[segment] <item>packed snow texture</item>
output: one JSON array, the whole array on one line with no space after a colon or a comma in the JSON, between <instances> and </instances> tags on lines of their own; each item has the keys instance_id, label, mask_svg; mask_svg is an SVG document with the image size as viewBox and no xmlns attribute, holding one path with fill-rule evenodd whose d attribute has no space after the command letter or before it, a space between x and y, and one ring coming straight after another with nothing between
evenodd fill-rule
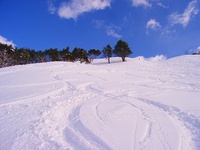
<instances>
[{"instance_id":1,"label":"packed snow texture","mask_svg":"<svg viewBox=\"0 0 200 150\"><path fill-rule=\"evenodd\" d=\"M32 149L43 150L51 149L52 150L116 150L178 150L196 150L200 148L200 56L181 56L165 60L163 56L152 59L130 58L125 62L121 62L121 58L112 58L109 65L105 59L94 60L92 64L84 64L65 62L56 62L42 63L10 67L0 69L0 150L28 150Z\"/></svg>"}]
</instances>

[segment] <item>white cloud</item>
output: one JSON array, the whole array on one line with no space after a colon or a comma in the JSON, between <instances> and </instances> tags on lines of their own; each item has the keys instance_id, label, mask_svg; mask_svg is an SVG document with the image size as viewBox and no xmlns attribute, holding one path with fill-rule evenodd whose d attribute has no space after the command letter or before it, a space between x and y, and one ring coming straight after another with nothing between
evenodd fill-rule
<instances>
[{"instance_id":1,"label":"white cloud","mask_svg":"<svg viewBox=\"0 0 200 150\"><path fill-rule=\"evenodd\" d=\"M151 4L147 1L149 0L132 0L132 5L136 7L141 6L147 7L151 7Z\"/></svg>"},{"instance_id":2,"label":"white cloud","mask_svg":"<svg viewBox=\"0 0 200 150\"><path fill-rule=\"evenodd\" d=\"M161 26L159 22L158 22L154 19L150 19L147 23L146 27L147 31L149 29L153 30L157 30L157 29L161 28Z\"/></svg>"},{"instance_id":3,"label":"white cloud","mask_svg":"<svg viewBox=\"0 0 200 150\"><path fill-rule=\"evenodd\" d=\"M54 5L53 0L49 0L47 1L48 7L48 11L49 9L50 14L54 14L56 11L56 7Z\"/></svg>"},{"instance_id":4,"label":"white cloud","mask_svg":"<svg viewBox=\"0 0 200 150\"><path fill-rule=\"evenodd\" d=\"M170 15L169 20L171 24L172 25L176 24L180 24L184 26L182 27L186 27L191 19L191 17L192 17L198 13L199 11L198 7L197 6L197 0L194 0L190 2L187 7L183 13L183 14L174 13Z\"/></svg>"},{"instance_id":5,"label":"white cloud","mask_svg":"<svg viewBox=\"0 0 200 150\"><path fill-rule=\"evenodd\" d=\"M14 47L15 47L15 45L12 41L6 40L8 39L0 35L0 43L4 44L11 45Z\"/></svg>"},{"instance_id":6,"label":"white cloud","mask_svg":"<svg viewBox=\"0 0 200 150\"><path fill-rule=\"evenodd\" d=\"M102 20L93 20L92 22L97 29L102 28L104 25L104 21Z\"/></svg>"},{"instance_id":7,"label":"white cloud","mask_svg":"<svg viewBox=\"0 0 200 150\"><path fill-rule=\"evenodd\" d=\"M174 29L169 26L165 26L162 30L162 31L161 35L167 37L171 35L175 35L173 34L177 33L176 29Z\"/></svg>"},{"instance_id":8,"label":"white cloud","mask_svg":"<svg viewBox=\"0 0 200 150\"><path fill-rule=\"evenodd\" d=\"M157 5L165 9L168 9L170 7L168 6L167 6L159 2L158 4L157 2Z\"/></svg>"},{"instance_id":9,"label":"white cloud","mask_svg":"<svg viewBox=\"0 0 200 150\"><path fill-rule=\"evenodd\" d=\"M197 53L200 53L200 45L196 50Z\"/></svg>"},{"instance_id":10,"label":"white cloud","mask_svg":"<svg viewBox=\"0 0 200 150\"><path fill-rule=\"evenodd\" d=\"M106 8L106 7L110 7L111 0L71 0L71 1L63 3L61 5L58 9L58 15L63 18L70 19L70 18L75 19L77 19L78 16L86 12L89 12L95 10L102 10Z\"/></svg>"},{"instance_id":11,"label":"white cloud","mask_svg":"<svg viewBox=\"0 0 200 150\"><path fill-rule=\"evenodd\" d=\"M120 38L123 36L119 34L116 32L119 31L121 28L118 26L111 24L113 25L106 25L104 20L93 20L92 23L93 23L95 28L99 29L103 29L106 33L107 35L112 37L115 38Z\"/></svg>"},{"instance_id":12,"label":"white cloud","mask_svg":"<svg viewBox=\"0 0 200 150\"><path fill-rule=\"evenodd\" d=\"M117 26L108 26L106 30L107 35L115 38L120 38L123 36L119 34L115 31L120 28L116 27Z\"/></svg>"}]
</instances>

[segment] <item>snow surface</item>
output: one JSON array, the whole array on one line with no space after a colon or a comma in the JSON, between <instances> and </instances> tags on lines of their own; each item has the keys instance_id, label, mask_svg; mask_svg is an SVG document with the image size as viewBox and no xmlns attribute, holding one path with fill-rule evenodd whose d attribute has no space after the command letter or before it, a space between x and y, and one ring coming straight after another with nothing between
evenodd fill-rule
<instances>
[{"instance_id":1,"label":"snow surface","mask_svg":"<svg viewBox=\"0 0 200 150\"><path fill-rule=\"evenodd\" d=\"M84 64L64 62L55 62L34 64L4 68L0 68L0 150L28 150L32 149L43 150L64 150L68 149L83 150L141 150L163 150L191 150L200 149L200 56L180 56L175 58L163 60L163 57L157 57L159 61L155 59L145 59L140 57L127 59L127 62L121 62L121 58L112 58L112 63L108 65L106 59L96 60L91 64Z\"/></svg>"}]
</instances>

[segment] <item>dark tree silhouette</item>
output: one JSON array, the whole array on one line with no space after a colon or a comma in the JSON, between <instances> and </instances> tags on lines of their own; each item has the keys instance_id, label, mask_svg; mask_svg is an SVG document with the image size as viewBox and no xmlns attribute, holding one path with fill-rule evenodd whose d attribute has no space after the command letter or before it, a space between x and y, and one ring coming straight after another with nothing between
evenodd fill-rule
<instances>
[{"instance_id":1,"label":"dark tree silhouette","mask_svg":"<svg viewBox=\"0 0 200 150\"><path fill-rule=\"evenodd\" d=\"M70 51L69 52L69 47L66 47L66 48L60 51L60 55L63 61L71 61L72 59L72 57L71 59L72 55Z\"/></svg>"},{"instance_id":2,"label":"dark tree silhouette","mask_svg":"<svg viewBox=\"0 0 200 150\"><path fill-rule=\"evenodd\" d=\"M14 50L12 46L13 45L9 45L1 43L0 44L0 68L3 67L9 66L13 65L13 60L14 62L13 58L14 54Z\"/></svg>"},{"instance_id":3,"label":"dark tree silhouette","mask_svg":"<svg viewBox=\"0 0 200 150\"><path fill-rule=\"evenodd\" d=\"M59 54L58 49L56 48L52 49L54 48L49 48L51 49L48 49L45 51L46 55L50 58L47 58L51 60L49 61L60 61L61 60Z\"/></svg>"},{"instance_id":4,"label":"dark tree silhouette","mask_svg":"<svg viewBox=\"0 0 200 150\"><path fill-rule=\"evenodd\" d=\"M12 45L8 45L6 44L0 43L0 68L15 65L43 62L56 61L68 61L72 62L77 61L88 63L89 63L94 59L101 55L101 51L97 49L90 49L88 52L84 49L75 47L72 52L70 52L69 47L67 47L61 50L59 50L56 48L50 48L44 51L40 50L41 51L35 51L34 49L24 48L13 48ZM114 54L122 58L122 61L125 61L125 57L132 53L128 45L125 41L119 40L115 46L113 51L112 48L109 44L102 50L103 56L107 58L108 59L108 63L110 63L110 59L113 53ZM89 62L88 58L89 56L90 60Z\"/></svg>"},{"instance_id":5,"label":"dark tree silhouette","mask_svg":"<svg viewBox=\"0 0 200 150\"><path fill-rule=\"evenodd\" d=\"M37 51L36 54L35 58L36 56L36 62L46 62L47 60L46 59L46 55L44 51Z\"/></svg>"},{"instance_id":6,"label":"dark tree silhouette","mask_svg":"<svg viewBox=\"0 0 200 150\"><path fill-rule=\"evenodd\" d=\"M104 48L102 52L104 57L108 59L108 63L110 63L110 59L112 56L113 51L112 53L112 48L109 44L105 47Z\"/></svg>"},{"instance_id":7,"label":"dark tree silhouette","mask_svg":"<svg viewBox=\"0 0 200 150\"><path fill-rule=\"evenodd\" d=\"M82 62L89 63L87 51L81 48L76 48L78 47L74 48L74 49L71 54L72 54L72 61L80 61L82 64Z\"/></svg>"},{"instance_id":8,"label":"dark tree silhouette","mask_svg":"<svg viewBox=\"0 0 200 150\"><path fill-rule=\"evenodd\" d=\"M114 51L113 49L113 53L117 56L121 57L123 62L125 61L125 57L126 57L131 54L132 54L132 52L129 47L127 43L125 41L119 40L115 46Z\"/></svg>"},{"instance_id":9,"label":"dark tree silhouette","mask_svg":"<svg viewBox=\"0 0 200 150\"><path fill-rule=\"evenodd\" d=\"M96 49L90 49L88 52L89 57L90 61L91 62L94 58L95 60L97 56L98 57L101 53L101 51Z\"/></svg>"}]
</instances>

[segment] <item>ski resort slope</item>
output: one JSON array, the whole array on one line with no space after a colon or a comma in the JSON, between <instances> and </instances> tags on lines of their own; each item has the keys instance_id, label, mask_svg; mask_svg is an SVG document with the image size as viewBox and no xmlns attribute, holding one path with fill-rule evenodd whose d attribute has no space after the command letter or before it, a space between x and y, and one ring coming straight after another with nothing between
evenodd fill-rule
<instances>
[{"instance_id":1,"label":"ski resort slope","mask_svg":"<svg viewBox=\"0 0 200 150\"><path fill-rule=\"evenodd\" d=\"M56 62L42 63L10 67L0 69L0 149L3 150L45 150L49 149L54 150L151 150L200 150L200 56L180 56L159 62L158 59L146 59L142 57L130 58L125 62L121 62L121 58L112 58L111 64L107 64L107 60L104 59L94 60L92 64L84 64L65 62Z\"/></svg>"}]
</instances>

